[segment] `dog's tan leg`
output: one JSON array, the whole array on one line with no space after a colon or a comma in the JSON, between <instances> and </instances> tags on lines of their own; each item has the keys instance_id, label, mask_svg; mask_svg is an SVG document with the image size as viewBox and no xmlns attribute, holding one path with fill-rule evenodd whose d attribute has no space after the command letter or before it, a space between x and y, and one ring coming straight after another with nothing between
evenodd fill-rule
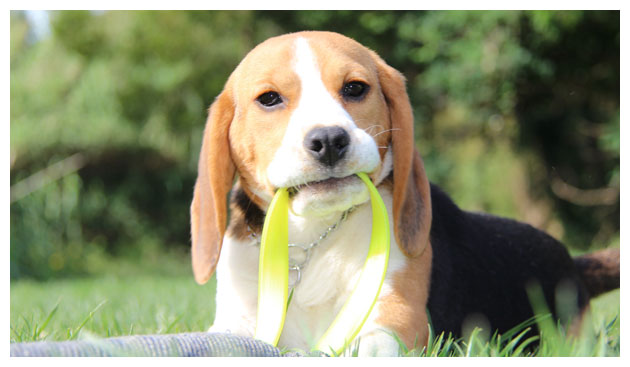
<instances>
[{"instance_id":1,"label":"dog's tan leg","mask_svg":"<svg viewBox=\"0 0 630 367\"><path fill-rule=\"evenodd\" d=\"M428 318L426 312L426 307L428 299L432 252L430 244L420 256L406 259L407 263L405 267L392 275L391 291L381 297L377 303L373 312L377 312L377 316L374 320L372 330L362 335L359 350L360 355L390 355L399 351L398 341L389 334L394 333L404 343L408 350L420 350L427 345L429 333Z\"/></svg>"}]
</instances>

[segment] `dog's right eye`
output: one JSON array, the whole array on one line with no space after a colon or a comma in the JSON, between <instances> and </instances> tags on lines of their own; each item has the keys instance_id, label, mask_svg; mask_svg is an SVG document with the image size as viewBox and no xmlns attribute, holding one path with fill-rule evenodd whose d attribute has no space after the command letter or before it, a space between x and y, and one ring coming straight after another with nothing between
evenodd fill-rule
<instances>
[{"instance_id":1,"label":"dog's right eye","mask_svg":"<svg viewBox=\"0 0 630 367\"><path fill-rule=\"evenodd\" d=\"M272 107L278 104L282 103L282 98L277 92L269 91L271 92L266 92L257 97L257 101L262 105L266 107Z\"/></svg>"},{"instance_id":2,"label":"dog's right eye","mask_svg":"<svg viewBox=\"0 0 630 367\"><path fill-rule=\"evenodd\" d=\"M342 89L341 92L344 98L355 101L360 101L365 95L369 89L368 85L362 82L358 81L353 81L345 84Z\"/></svg>"}]
</instances>

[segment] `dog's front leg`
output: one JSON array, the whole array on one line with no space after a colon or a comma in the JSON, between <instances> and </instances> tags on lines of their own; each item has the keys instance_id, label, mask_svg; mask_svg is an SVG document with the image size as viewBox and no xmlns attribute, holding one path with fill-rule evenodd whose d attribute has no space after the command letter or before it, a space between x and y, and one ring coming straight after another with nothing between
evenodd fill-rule
<instances>
[{"instance_id":1,"label":"dog's front leg","mask_svg":"<svg viewBox=\"0 0 630 367\"><path fill-rule=\"evenodd\" d=\"M226 235L221 253L221 259L217 267L216 309L215 320L209 332L229 332L237 335L253 337L255 331L257 304L258 254L259 249L255 244L236 240Z\"/></svg>"},{"instance_id":2,"label":"dog's front leg","mask_svg":"<svg viewBox=\"0 0 630 367\"><path fill-rule=\"evenodd\" d=\"M401 347L400 342L404 343L407 350L420 350L427 345L429 333L428 318L426 312L426 307L428 299L432 252L431 247L427 246L426 250L418 257L405 259L405 264L387 277L382 289L381 294L359 336L359 356L400 356Z\"/></svg>"},{"instance_id":3,"label":"dog's front leg","mask_svg":"<svg viewBox=\"0 0 630 367\"><path fill-rule=\"evenodd\" d=\"M242 304L242 300L217 292L217 303L215 321L208 331L210 332L229 333L241 336L253 337L255 329L256 321L255 306L253 312Z\"/></svg>"},{"instance_id":4,"label":"dog's front leg","mask_svg":"<svg viewBox=\"0 0 630 367\"><path fill-rule=\"evenodd\" d=\"M374 320L369 322L363 327L358 339L358 356L400 356L405 347L408 350L420 350L427 345L429 332L428 319L425 310L411 310L403 303L396 303L386 302L397 296L391 295L384 300L378 302L375 306L375 310L378 314Z\"/></svg>"}]
</instances>

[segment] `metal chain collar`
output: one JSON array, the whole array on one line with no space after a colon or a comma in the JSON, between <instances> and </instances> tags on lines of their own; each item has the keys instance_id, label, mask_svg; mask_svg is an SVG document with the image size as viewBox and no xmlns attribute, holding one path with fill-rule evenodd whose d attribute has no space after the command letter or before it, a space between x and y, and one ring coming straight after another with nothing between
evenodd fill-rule
<instances>
[{"instance_id":1,"label":"metal chain collar","mask_svg":"<svg viewBox=\"0 0 630 367\"><path fill-rule=\"evenodd\" d=\"M289 256L289 271L295 271L295 277L293 282L289 284L289 288L295 288L300 283L302 270L306 267L311 256L312 250L320 244L327 236L338 228L342 222L346 220L349 214L355 210L356 206L352 206L351 208L343 212L339 220L335 223L327 228L324 233L321 234L318 239L311 243L306 245L288 243L289 251L293 248L300 249L303 253L303 257L302 261L297 261L293 260ZM260 246L260 238L248 226L251 235L257 242Z\"/></svg>"}]
</instances>

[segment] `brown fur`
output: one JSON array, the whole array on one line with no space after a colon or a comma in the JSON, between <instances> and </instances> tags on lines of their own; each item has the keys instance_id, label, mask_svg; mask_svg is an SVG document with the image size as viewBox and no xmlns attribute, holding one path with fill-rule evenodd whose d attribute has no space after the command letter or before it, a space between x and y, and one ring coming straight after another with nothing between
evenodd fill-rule
<instances>
[{"instance_id":1,"label":"brown fur","mask_svg":"<svg viewBox=\"0 0 630 367\"><path fill-rule=\"evenodd\" d=\"M394 274L391 293L381 299L379 306L379 317L375 320L381 325L387 327L396 333L409 349L426 346L429 334L427 313L424 306L427 302L429 293L429 281L431 270L432 249L429 244L421 255L407 260L407 264L404 269Z\"/></svg>"},{"instance_id":2,"label":"brown fur","mask_svg":"<svg viewBox=\"0 0 630 367\"><path fill-rule=\"evenodd\" d=\"M232 237L241 241L246 239L252 235L261 235L265 214L251 199L249 195L238 184L233 188L230 203L230 222L226 233Z\"/></svg>"},{"instance_id":3,"label":"brown fur","mask_svg":"<svg viewBox=\"0 0 630 367\"><path fill-rule=\"evenodd\" d=\"M612 289L620 288L620 253L619 249L612 248L584 255L574 258L574 262L587 289L590 297L595 297Z\"/></svg>"},{"instance_id":4,"label":"brown fur","mask_svg":"<svg viewBox=\"0 0 630 367\"><path fill-rule=\"evenodd\" d=\"M232 186L235 168L230 157L230 149L227 134L232 118L233 102L229 95L229 90L225 90L217 99L211 107L206 127L199 161L198 178L195 187L193 201L191 207L192 261L194 275L197 282L201 284L205 283L213 274L217 264L227 220L226 209L226 196Z\"/></svg>"},{"instance_id":5,"label":"brown fur","mask_svg":"<svg viewBox=\"0 0 630 367\"><path fill-rule=\"evenodd\" d=\"M386 64L377 55L373 54L378 64L379 79L388 106L392 129L391 145L393 149L394 175L393 205L394 229L397 242L401 249L407 256L414 257L420 255L428 245L431 221L430 185L425 173L421 158L414 146L413 112L406 91L404 77L397 71Z\"/></svg>"}]
</instances>

